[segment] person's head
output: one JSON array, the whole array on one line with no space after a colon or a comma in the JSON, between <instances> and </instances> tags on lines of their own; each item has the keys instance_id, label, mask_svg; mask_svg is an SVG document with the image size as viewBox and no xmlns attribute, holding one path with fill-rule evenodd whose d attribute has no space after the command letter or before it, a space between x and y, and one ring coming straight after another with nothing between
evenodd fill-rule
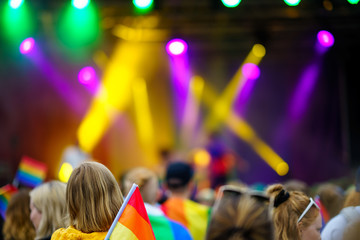
<instances>
[{"instance_id":1,"label":"person's head","mask_svg":"<svg viewBox=\"0 0 360 240\"><path fill-rule=\"evenodd\" d=\"M85 233L98 232L103 232L109 229L119 210L123 202L123 197L121 193L120 188L115 178L108 168L101 164L96 162L84 162L79 167L75 168L70 177L67 185L66 194L66 202L67 202L70 219L70 225L79 230Z\"/></svg>"},{"instance_id":2,"label":"person's head","mask_svg":"<svg viewBox=\"0 0 360 240\"><path fill-rule=\"evenodd\" d=\"M133 184L134 183L138 185L144 202L150 203L151 204L155 204L159 195L159 190L158 179L155 173L152 171L146 168L140 167L132 169L125 174L124 182L125 192L129 192Z\"/></svg>"},{"instance_id":3,"label":"person's head","mask_svg":"<svg viewBox=\"0 0 360 240\"><path fill-rule=\"evenodd\" d=\"M286 181L284 184L284 188L288 191L299 191L304 193L307 194L309 193L308 185L304 182L300 180L294 179L293 179Z\"/></svg>"},{"instance_id":4,"label":"person's head","mask_svg":"<svg viewBox=\"0 0 360 240\"><path fill-rule=\"evenodd\" d=\"M166 171L165 180L165 184L168 190L173 193L178 193L180 194L185 193L189 191L189 186L194 174L193 168L188 163L182 162L174 162L169 164Z\"/></svg>"},{"instance_id":5,"label":"person's head","mask_svg":"<svg viewBox=\"0 0 360 240\"><path fill-rule=\"evenodd\" d=\"M275 239L280 240L312 240L321 239L320 234L320 230L322 226L321 217L319 210L319 208L314 201L303 193L298 191L291 191L289 192L284 189L283 185L279 184L268 186L267 193L271 197L273 204L272 217L274 222L275 230Z\"/></svg>"},{"instance_id":6,"label":"person's head","mask_svg":"<svg viewBox=\"0 0 360 240\"><path fill-rule=\"evenodd\" d=\"M327 212L329 213L329 217L330 219L335 216L339 213L343 206L344 199L342 190L339 186L329 183L318 186L319 187L317 193L323 206L325 207Z\"/></svg>"},{"instance_id":7,"label":"person's head","mask_svg":"<svg viewBox=\"0 0 360 240\"><path fill-rule=\"evenodd\" d=\"M216 201L207 232L206 240L246 240L250 239L255 240L273 240L273 226L268 209L268 203L262 198L253 196L249 193L245 193L237 194L233 190L233 193L225 194L219 199Z\"/></svg>"},{"instance_id":8,"label":"person's head","mask_svg":"<svg viewBox=\"0 0 360 240\"><path fill-rule=\"evenodd\" d=\"M68 224L68 215L66 209L66 202L65 198L66 192L66 184L59 181L51 181L42 184L33 189L30 193L30 209L31 211L30 218L33 223L36 230L36 239L39 239L50 236L55 230L62 227L66 227Z\"/></svg>"},{"instance_id":9,"label":"person's head","mask_svg":"<svg viewBox=\"0 0 360 240\"><path fill-rule=\"evenodd\" d=\"M30 211L29 207L30 201L29 190L22 189L18 192L12 196L7 208L6 213L6 217L3 228L3 235L5 240L26 240L35 238L35 229L30 219Z\"/></svg>"}]
</instances>

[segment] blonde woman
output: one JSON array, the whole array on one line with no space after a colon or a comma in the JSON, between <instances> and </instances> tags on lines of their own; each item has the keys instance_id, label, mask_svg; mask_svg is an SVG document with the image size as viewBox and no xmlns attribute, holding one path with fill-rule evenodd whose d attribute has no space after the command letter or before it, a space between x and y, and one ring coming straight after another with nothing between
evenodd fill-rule
<instances>
[{"instance_id":1,"label":"blonde woman","mask_svg":"<svg viewBox=\"0 0 360 240\"><path fill-rule=\"evenodd\" d=\"M43 240L50 239L52 234L55 230L59 228L68 226L68 215L66 209L66 202L65 198L66 192L66 184L58 181L51 181L42 184L35 188L30 192L30 218L36 230L36 240Z\"/></svg>"},{"instance_id":2,"label":"blonde woman","mask_svg":"<svg viewBox=\"0 0 360 240\"><path fill-rule=\"evenodd\" d=\"M275 240L321 240L320 232L322 225L322 221L319 208L312 198L310 198L303 193L298 191L291 191L289 192L284 189L283 185L279 184L274 184L276 185L269 186L267 190L268 195L272 198L273 210L272 216L275 228Z\"/></svg>"},{"instance_id":3,"label":"blonde woman","mask_svg":"<svg viewBox=\"0 0 360 240\"><path fill-rule=\"evenodd\" d=\"M100 163L94 162L84 162L73 171L68 182L66 192L66 202L68 206L68 210L70 219L70 227L58 229L52 236L52 240L79 239L103 240L105 237L123 202L123 197L117 182L110 170Z\"/></svg>"}]
</instances>

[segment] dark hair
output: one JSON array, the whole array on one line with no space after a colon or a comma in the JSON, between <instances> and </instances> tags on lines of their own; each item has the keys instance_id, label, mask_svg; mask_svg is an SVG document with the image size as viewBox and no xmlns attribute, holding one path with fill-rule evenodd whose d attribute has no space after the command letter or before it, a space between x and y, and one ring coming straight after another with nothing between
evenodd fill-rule
<instances>
[{"instance_id":1,"label":"dark hair","mask_svg":"<svg viewBox=\"0 0 360 240\"><path fill-rule=\"evenodd\" d=\"M188 164L184 162L173 162L168 166L165 179L167 186L171 189L175 189L180 188L185 186L189 183L193 176L194 172L191 166Z\"/></svg>"}]
</instances>

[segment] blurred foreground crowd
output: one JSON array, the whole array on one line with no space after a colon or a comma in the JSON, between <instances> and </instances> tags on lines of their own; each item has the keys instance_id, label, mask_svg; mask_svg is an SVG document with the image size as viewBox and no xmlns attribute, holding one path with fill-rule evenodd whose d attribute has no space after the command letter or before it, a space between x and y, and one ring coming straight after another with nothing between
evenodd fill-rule
<instances>
[{"instance_id":1,"label":"blurred foreground crowd","mask_svg":"<svg viewBox=\"0 0 360 240\"><path fill-rule=\"evenodd\" d=\"M295 180L284 183L273 184L258 190L239 182L231 182L214 189L203 189L198 192L194 178L194 168L188 163L179 161L170 163L166 169L164 179L160 180L158 175L150 169L143 167L130 169L118 181L107 167L95 161L86 161L74 169L67 184L55 180L43 183L33 189L20 189L11 199L7 208L6 217L3 221L2 236L5 240L50 239L54 240L73 239L104 239L133 183L138 184L156 240L192 240L228 240L263 240L319 240L349 240L360 239L360 194L359 179L345 189L332 183L328 183L312 188L300 181Z\"/></svg>"}]
</instances>

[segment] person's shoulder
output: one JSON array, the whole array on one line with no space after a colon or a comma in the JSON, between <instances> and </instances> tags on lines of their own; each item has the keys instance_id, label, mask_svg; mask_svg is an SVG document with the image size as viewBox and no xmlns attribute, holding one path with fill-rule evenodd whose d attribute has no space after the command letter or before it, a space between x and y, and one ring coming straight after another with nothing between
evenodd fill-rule
<instances>
[{"instance_id":1,"label":"person's shoulder","mask_svg":"<svg viewBox=\"0 0 360 240\"><path fill-rule=\"evenodd\" d=\"M175 240L179 239L184 240L192 240L192 238L188 230L185 226L178 222L170 219L168 219L172 229L172 231L175 237Z\"/></svg>"},{"instance_id":2,"label":"person's shoulder","mask_svg":"<svg viewBox=\"0 0 360 240\"><path fill-rule=\"evenodd\" d=\"M333 240L342 239L337 237L339 236L342 236L344 230L347 223L346 217L340 211L340 213L331 219L330 220L325 226L322 232L321 231L321 236L323 240Z\"/></svg>"},{"instance_id":3,"label":"person's shoulder","mask_svg":"<svg viewBox=\"0 0 360 240\"><path fill-rule=\"evenodd\" d=\"M66 235L66 230L68 230L64 228L60 228L58 229L52 234L51 239L52 240L59 240L66 239L66 236L64 239L64 235Z\"/></svg>"},{"instance_id":4,"label":"person's shoulder","mask_svg":"<svg viewBox=\"0 0 360 240\"><path fill-rule=\"evenodd\" d=\"M204 205L202 204L189 199L188 199L184 201L186 202L185 203L190 206L198 209L201 210L205 211L209 211L210 207L206 205Z\"/></svg>"},{"instance_id":5,"label":"person's shoulder","mask_svg":"<svg viewBox=\"0 0 360 240\"><path fill-rule=\"evenodd\" d=\"M52 236L51 240L58 240L73 239L82 240L80 239L87 240L103 240L105 237L107 233L108 232L100 232L84 233L70 226L71 227L65 228L67 229L61 228L59 229L54 232Z\"/></svg>"}]
</instances>

